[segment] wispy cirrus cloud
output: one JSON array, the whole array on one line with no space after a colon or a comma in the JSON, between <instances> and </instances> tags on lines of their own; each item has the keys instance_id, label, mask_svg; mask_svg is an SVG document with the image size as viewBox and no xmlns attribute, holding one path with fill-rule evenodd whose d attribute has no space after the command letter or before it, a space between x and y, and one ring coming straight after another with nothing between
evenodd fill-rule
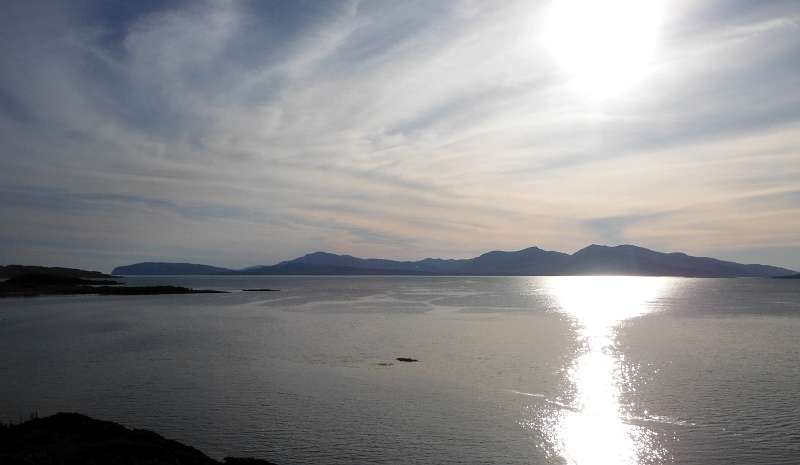
<instances>
[{"instance_id":1,"label":"wispy cirrus cloud","mask_svg":"<svg viewBox=\"0 0 800 465\"><path fill-rule=\"evenodd\" d=\"M665 2L665 19L656 56L645 78L617 97L595 102L569 88L567 75L540 40L549 2L507 2L501 5L466 0L458 2L158 2L12 3L2 19L0 74L0 150L3 217L15 219L0 238L13 246L0 259L104 267L142 260L172 258L232 266L272 263L320 248L353 255L401 258L471 256L490 249L516 249L532 245L571 252L591 242L622 242L709 255L743 249L797 251L798 171L800 9L791 2Z\"/></svg>"}]
</instances>

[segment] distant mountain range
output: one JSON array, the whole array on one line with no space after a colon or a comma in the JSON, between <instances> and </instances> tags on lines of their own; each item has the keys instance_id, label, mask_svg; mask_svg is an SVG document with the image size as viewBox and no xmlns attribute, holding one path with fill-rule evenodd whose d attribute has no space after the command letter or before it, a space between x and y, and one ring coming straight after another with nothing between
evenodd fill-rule
<instances>
[{"instance_id":1,"label":"distant mountain range","mask_svg":"<svg viewBox=\"0 0 800 465\"><path fill-rule=\"evenodd\" d=\"M605 275L706 277L769 277L793 275L798 271L767 265L743 264L704 257L695 257L680 253L663 253L631 245L609 246L591 245L571 255L533 247L514 252L492 251L471 259L426 259L418 261L398 261L382 259L364 259L346 255L317 252L274 265L254 266L239 270L187 263L148 262L118 267L113 270L113 275L415 275L448 276Z\"/></svg>"}]
</instances>

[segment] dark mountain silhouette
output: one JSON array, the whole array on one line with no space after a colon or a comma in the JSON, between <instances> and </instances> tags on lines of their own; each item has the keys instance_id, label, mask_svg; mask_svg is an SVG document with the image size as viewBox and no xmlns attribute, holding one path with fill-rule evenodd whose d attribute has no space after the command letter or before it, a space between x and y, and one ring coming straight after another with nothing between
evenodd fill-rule
<instances>
[{"instance_id":1,"label":"dark mountain silhouette","mask_svg":"<svg viewBox=\"0 0 800 465\"><path fill-rule=\"evenodd\" d=\"M703 257L695 257L680 253L663 253L631 245L609 246L591 245L571 255L562 252L548 251L535 247L513 252L493 251L471 259L426 259L418 261L398 261L382 259L364 259L346 255L317 252L269 266L259 266L238 270L181 263L144 263L115 268L113 273L124 275L230 274L245 275L432 275L451 276L584 275L680 276L691 277L766 277L791 275L798 272L783 268L764 265L749 265Z\"/></svg>"},{"instance_id":2,"label":"dark mountain silhouette","mask_svg":"<svg viewBox=\"0 0 800 465\"><path fill-rule=\"evenodd\" d=\"M496 251L489 252L478 257L468 260L454 269L454 274L463 275L561 275L566 270L570 256L564 253L544 250L537 247L533 247L514 252Z\"/></svg>"},{"instance_id":3,"label":"dark mountain silhouette","mask_svg":"<svg viewBox=\"0 0 800 465\"><path fill-rule=\"evenodd\" d=\"M408 274L433 275L450 274L459 265L468 260L427 259L415 262L405 262L381 259L363 259L345 255L339 255L323 252L315 252L293 260L282 262L276 265L253 266L238 270L187 263L146 262L115 268L113 272L119 275L375 275Z\"/></svg>"},{"instance_id":4,"label":"dark mountain silhouette","mask_svg":"<svg viewBox=\"0 0 800 465\"><path fill-rule=\"evenodd\" d=\"M424 273L408 270L401 268L372 268L348 266L341 266L324 263L320 264L314 263L300 263L287 262L276 265L270 266L263 266L247 270L230 272L226 274L247 275L421 275L430 275L438 273Z\"/></svg>"},{"instance_id":5,"label":"dark mountain silhouette","mask_svg":"<svg viewBox=\"0 0 800 465\"><path fill-rule=\"evenodd\" d=\"M430 274L447 274L468 260L459 260L427 259L419 261L398 261L383 259L363 259L345 255L339 255L323 252L315 252L293 260L279 263L275 266L312 265L324 265L361 270L399 271L411 273Z\"/></svg>"},{"instance_id":6,"label":"dark mountain silhouette","mask_svg":"<svg viewBox=\"0 0 800 465\"><path fill-rule=\"evenodd\" d=\"M145 262L127 266L121 266L114 269L112 274L123 275L216 275L234 272L236 270L199 264L183 263L149 262Z\"/></svg>"},{"instance_id":7,"label":"dark mountain silhouette","mask_svg":"<svg viewBox=\"0 0 800 465\"><path fill-rule=\"evenodd\" d=\"M0 266L0 279L7 279L22 275L35 273L40 274L44 274L64 276L69 276L79 278L111 278L112 276L96 271L88 271L80 269L57 267L49 267L25 265L8 265L6 266Z\"/></svg>"},{"instance_id":8,"label":"dark mountain silhouette","mask_svg":"<svg viewBox=\"0 0 800 465\"><path fill-rule=\"evenodd\" d=\"M683 253L662 253L631 245L623 245L614 247L591 245L571 255L568 274L581 275L623 275L656 276L713 277L769 277L790 274L792 270L763 265L747 265L710 258L689 256Z\"/></svg>"}]
</instances>

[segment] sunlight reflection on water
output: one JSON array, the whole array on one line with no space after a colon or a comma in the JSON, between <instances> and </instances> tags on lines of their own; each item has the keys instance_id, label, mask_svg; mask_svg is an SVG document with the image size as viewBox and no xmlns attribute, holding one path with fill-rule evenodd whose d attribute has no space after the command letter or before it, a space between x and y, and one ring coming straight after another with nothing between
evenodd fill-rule
<instances>
[{"instance_id":1,"label":"sunlight reflection on water","mask_svg":"<svg viewBox=\"0 0 800 465\"><path fill-rule=\"evenodd\" d=\"M658 462L665 452L652 441L652 434L643 427L631 424L626 419L625 407L619 402L623 390L637 387L624 385L625 381L618 375L620 366L623 362L614 352L614 331L617 325L625 320L651 312L648 303L659 297L665 286L666 278L652 278L604 276L554 277L548 283L548 288L564 313L573 319L580 345L568 370L568 378L573 397L566 402L571 408L553 410L551 417L543 425L543 434L551 449L569 463L580 464L633 464Z\"/></svg>"}]
</instances>

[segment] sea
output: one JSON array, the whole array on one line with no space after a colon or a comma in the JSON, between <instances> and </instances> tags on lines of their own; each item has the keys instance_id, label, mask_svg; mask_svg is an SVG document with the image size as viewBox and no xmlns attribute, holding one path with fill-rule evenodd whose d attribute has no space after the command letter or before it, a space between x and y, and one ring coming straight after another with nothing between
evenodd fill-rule
<instances>
[{"instance_id":1,"label":"sea","mask_svg":"<svg viewBox=\"0 0 800 465\"><path fill-rule=\"evenodd\" d=\"M123 278L128 285L168 284L229 291L225 294L141 296L58 296L0 299L0 422L9 424L66 410L151 431L192 446L217 459L229 456L259 458L282 464L799 464L800 452L800 281L769 279L703 279L635 277L363 277L175 276Z\"/></svg>"}]
</instances>

